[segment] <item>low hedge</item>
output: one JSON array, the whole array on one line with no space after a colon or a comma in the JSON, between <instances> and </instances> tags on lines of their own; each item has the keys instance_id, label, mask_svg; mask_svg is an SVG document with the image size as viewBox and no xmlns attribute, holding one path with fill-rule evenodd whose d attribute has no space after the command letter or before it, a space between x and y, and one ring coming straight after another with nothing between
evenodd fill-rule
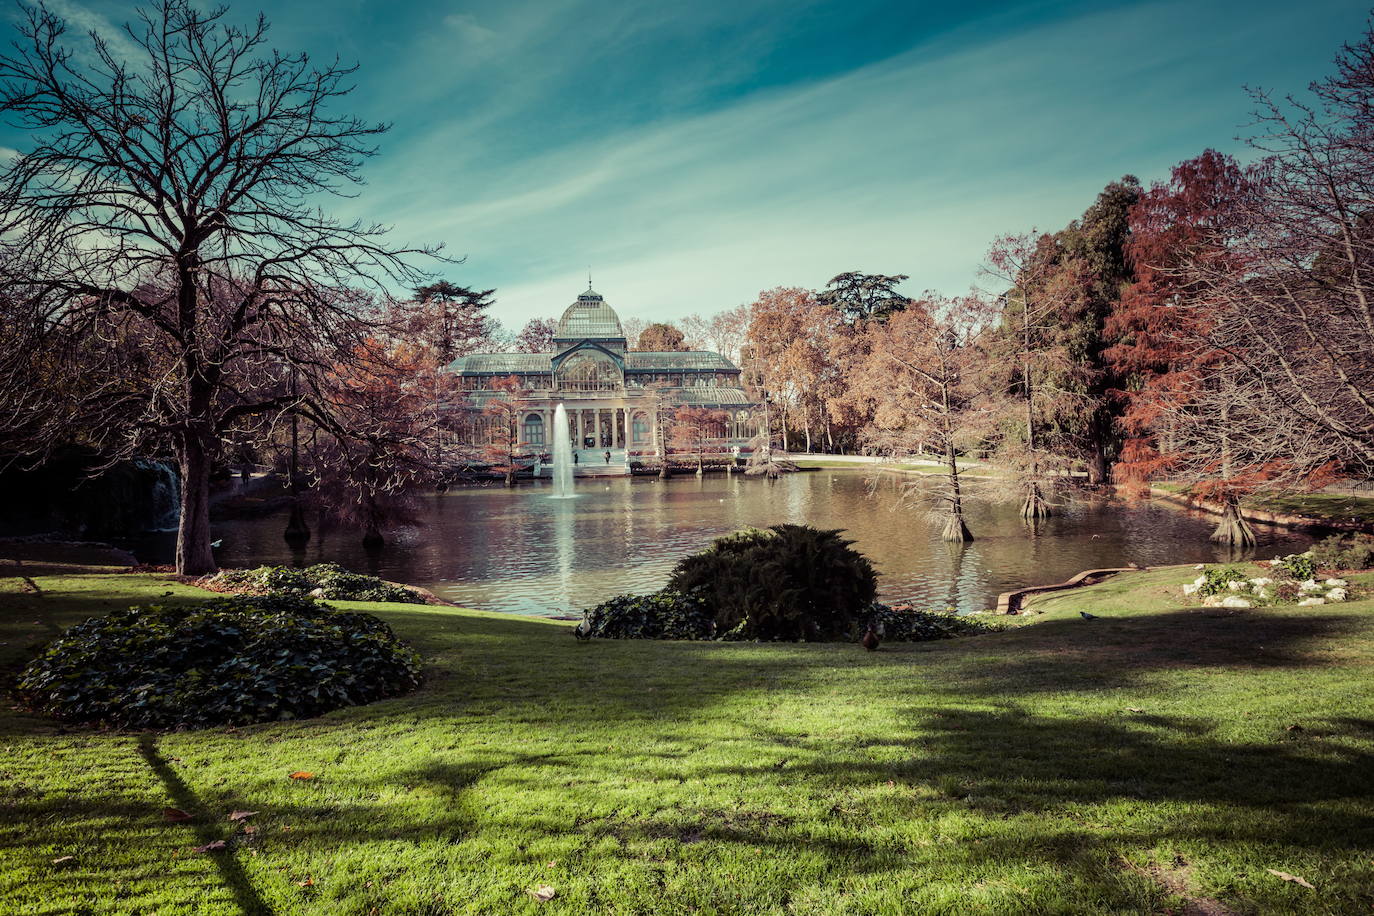
<instances>
[{"instance_id":1,"label":"low hedge","mask_svg":"<svg viewBox=\"0 0 1374 916\"><path fill-rule=\"evenodd\" d=\"M621 595L584 611L583 634L593 638L681 640L719 640L732 641L744 639L739 630L718 634L711 615L700 599L669 590L643 596ZM894 608L874 601L868 610L865 626L857 626L849 635L851 642L859 639L869 621L876 626L884 642L912 642L954 638L1004 630L1004 625L999 622L945 612L922 611L903 606Z\"/></svg>"},{"instance_id":2,"label":"low hedge","mask_svg":"<svg viewBox=\"0 0 1374 916\"><path fill-rule=\"evenodd\" d=\"M303 568L279 566L266 566L245 570L226 570L210 578L206 584L218 590L247 592L255 594L284 593L306 595L318 589L322 598L330 600L351 600L398 603L425 604L426 598L414 590L389 583L377 577L351 572L333 563L322 563Z\"/></svg>"},{"instance_id":3,"label":"low hedge","mask_svg":"<svg viewBox=\"0 0 1374 916\"><path fill-rule=\"evenodd\" d=\"M616 597L584 611L584 634L593 638L697 640L712 639L716 624L701 602L679 592L665 590L645 596L625 595Z\"/></svg>"},{"instance_id":4,"label":"low hedge","mask_svg":"<svg viewBox=\"0 0 1374 916\"><path fill-rule=\"evenodd\" d=\"M946 639L1000 631L1006 628L1003 624L975 616L963 616L948 612L923 611L903 606L893 607L874 602L870 620L876 625L883 641L896 642L911 642Z\"/></svg>"},{"instance_id":5,"label":"low hedge","mask_svg":"<svg viewBox=\"0 0 1374 916\"><path fill-rule=\"evenodd\" d=\"M90 619L67 630L21 673L16 691L21 703L29 709L69 721L138 728L205 727L307 717L408 692L420 683L420 659L383 621L370 614L339 611L301 596L229 596L193 606L145 606Z\"/></svg>"}]
</instances>

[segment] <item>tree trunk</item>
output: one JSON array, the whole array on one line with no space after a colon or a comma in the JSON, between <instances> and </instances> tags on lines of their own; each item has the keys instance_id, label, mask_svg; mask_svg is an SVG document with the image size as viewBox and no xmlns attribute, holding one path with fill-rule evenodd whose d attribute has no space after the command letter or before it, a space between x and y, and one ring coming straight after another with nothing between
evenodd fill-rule
<instances>
[{"instance_id":1,"label":"tree trunk","mask_svg":"<svg viewBox=\"0 0 1374 916\"><path fill-rule=\"evenodd\" d=\"M311 534L310 530L305 520L302 508L298 499L293 498L288 521L283 536L287 543L293 545L303 545L309 542Z\"/></svg>"},{"instance_id":2,"label":"tree trunk","mask_svg":"<svg viewBox=\"0 0 1374 916\"><path fill-rule=\"evenodd\" d=\"M181 513L179 519L176 553L176 572L181 575L203 575L216 572L218 568L210 544L209 501L210 452L205 443L193 434L188 434L182 439L179 461L181 477Z\"/></svg>"},{"instance_id":3,"label":"tree trunk","mask_svg":"<svg viewBox=\"0 0 1374 916\"><path fill-rule=\"evenodd\" d=\"M1240 512L1238 498L1231 496L1224 501L1222 520L1211 536L1211 541L1239 548L1250 548L1257 543L1252 527Z\"/></svg>"},{"instance_id":4,"label":"tree trunk","mask_svg":"<svg viewBox=\"0 0 1374 916\"><path fill-rule=\"evenodd\" d=\"M1090 444L1090 452L1087 463L1088 481L1089 486L1098 487L1107 484L1110 470L1107 454L1109 428L1110 422L1102 417L1100 411L1094 414L1089 426Z\"/></svg>"},{"instance_id":5,"label":"tree trunk","mask_svg":"<svg viewBox=\"0 0 1374 916\"><path fill-rule=\"evenodd\" d=\"M364 547L371 551L380 549L386 543L381 531L382 513L378 505L375 492L369 491L366 497L366 514L365 529L361 540Z\"/></svg>"},{"instance_id":6,"label":"tree trunk","mask_svg":"<svg viewBox=\"0 0 1374 916\"><path fill-rule=\"evenodd\" d=\"M375 521L370 521L363 535L362 540L364 547L373 549L383 547L386 542Z\"/></svg>"},{"instance_id":7,"label":"tree trunk","mask_svg":"<svg viewBox=\"0 0 1374 916\"><path fill-rule=\"evenodd\" d=\"M1036 522L1047 518L1052 514L1049 505L1043 494L1040 482L1034 408L1034 390L1030 367L1031 343L1028 300L1023 299L1023 328L1022 377L1024 390L1027 454L1029 471L1026 483L1026 494L1021 507L1022 520Z\"/></svg>"},{"instance_id":8,"label":"tree trunk","mask_svg":"<svg viewBox=\"0 0 1374 916\"><path fill-rule=\"evenodd\" d=\"M1088 479L1088 484L1093 487L1099 487L1106 484L1108 476L1108 465L1103 444L1099 441L1093 443L1092 450L1087 463Z\"/></svg>"},{"instance_id":9,"label":"tree trunk","mask_svg":"<svg viewBox=\"0 0 1374 916\"><path fill-rule=\"evenodd\" d=\"M962 502L961 484L957 462L957 456L950 430L950 416L951 408L948 384L942 388L942 401L944 409L943 423L945 432L945 456L950 493L950 513L942 532L942 539L949 542L968 542L974 540L964 521Z\"/></svg>"},{"instance_id":10,"label":"tree trunk","mask_svg":"<svg viewBox=\"0 0 1374 916\"><path fill-rule=\"evenodd\" d=\"M1021 507L1021 515L1024 521L1036 522L1046 519L1052 515L1052 511L1040 488L1039 482L1033 479L1027 485L1026 494Z\"/></svg>"},{"instance_id":11,"label":"tree trunk","mask_svg":"<svg viewBox=\"0 0 1374 916\"><path fill-rule=\"evenodd\" d=\"M942 531L941 537L944 541L955 543L969 542L974 539L964 521L961 509L954 509L948 517Z\"/></svg>"}]
</instances>

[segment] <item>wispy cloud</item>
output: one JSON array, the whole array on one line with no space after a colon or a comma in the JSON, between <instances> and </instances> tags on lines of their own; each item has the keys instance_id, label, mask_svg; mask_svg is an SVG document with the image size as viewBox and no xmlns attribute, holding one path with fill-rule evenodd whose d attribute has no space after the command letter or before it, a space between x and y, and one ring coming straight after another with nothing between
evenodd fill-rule
<instances>
[{"instance_id":1,"label":"wispy cloud","mask_svg":"<svg viewBox=\"0 0 1374 916\"><path fill-rule=\"evenodd\" d=\"M64 20L70 28L69 46L82 62L91 63L96 60L95 49L91 37L92 33L99 35L112 55L118 60L126 60L138 56L139 50L123 27L126 21L132 20L134 12L132 8L124 8L119 19L111 18L87 5L70 0L44 0L41 4L35 0L22 0L24 5L35 8L42 5Z\"/></svg>"},{"instance_id":2,"label":"wispy cloud","mask_svg":"<svg viewBox=\"0 0 1374 916\"><path fill-rule=\"evenodd\" d=\"M1080 16L973 43L959 35L838 76L749 95L725 106L618 127L564 144L534 124L496 126L501 111L518 116L531 92L529 85L489 99L478 113L444 119L381 162L365 205L385 214L405 237L442 238L470 260L457 272L484 286L495 285L508 324L558 312L579 290L587 264L593 267L599 289L625 314L661 317L730 307L775 284L817 286L846 269L909 273L911 287L960 292L972 283L987 243L998 233L1032 226L1058 227L1083 210L1105 183L1128 171L1156 178L1172 163L1209 145L1228 147L1246 108L1238 65L1257 63L1256 47L1278 30L1302 27L1298 10L1217 30L1192 4L1159 3ZM493 163L479 148L490 131L497 146L521 148L520 155ZM536 95L566 68L561 62L525 75Z\"/></svg>"},{"instance_id":3,"label":"wispy cloud","mask_svg":"<svg viewBox=\"0 0 1374 916\"><path fill-rule=\"evenodd\" d=\"M590 264L600 291L627 316L666 317L733 306L774 285L820 285L837 272L854 269L911 274L910 288L959 292L971 285L988 242L1001 231L1061 226L1084 209L1103 185L1129 171L1147 180L1207 146L1229 149L1247 110L1244 82L1294 90L1324 72L1336 47L1362 27L1364 14L1337 0L1298 7L1275 0L1167 1L1105 5L1087 0L940 6L864 0L703 1L695 3L511 0L341 2L324 18L311 5L264 0L275 23L274 45L360 58L359 91L347 104L361 114L397 124L366 171L370 183L360 198L328 204L344 213L395 225L398 239L443 242L469 260L449 271L452 280L498 290L499 312L508 325L558 313L581 287ZM49 0L77 27L107 30L131 14L115 0Z\"/></svg>"}]
</instances>

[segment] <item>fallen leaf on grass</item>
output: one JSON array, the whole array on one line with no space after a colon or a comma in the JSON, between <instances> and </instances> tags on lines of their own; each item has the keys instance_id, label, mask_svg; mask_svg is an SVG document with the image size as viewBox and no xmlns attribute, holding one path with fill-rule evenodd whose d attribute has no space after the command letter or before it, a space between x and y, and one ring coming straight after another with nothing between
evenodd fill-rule
<instances>
[{"instance_id":1,"label":"fallen leaf on grass","mask_svg":"<svg viewBox=\"0 0 1374 916\"><path fill-rule=\"evenodd\" d=\"M73 855L68 855L59 857L52 859L52 865L59 865L74 861L76 857Z\"/></svg>"},{"instance_id":2,"label":"fallen leaf on grass","mask_svg":"<svg viewBox=\"0 0 1374 916\"><path fill-rule=\"evenodd\" d=\"M1315 890L1315 887L1305 879L1301 877L1271 868L1266 870L1271 874L1279 878L1284 881L1295 883L1307 888Z\"/></svg>"},{"instance_id":3,"label":"fallen leaf on grass","mask_svg":"<svg viewBox=\"0 0 1374 916\"><path fill-rule=\"evenodd\" d=\"M166 821L173 823L185 822L193 819L193 815L181 809L170 807L165 807L162 812Z\"/></svg>"},{"instance_id":4,"label":"fallen leaf on grass","mask_svg":"<svg viewBox=\"0 0 1374 916\"><path fill-rule=\"evenodd\" d=\"M241 821L258 814L260 812L252 811L234 811L227 816L230 821Z\"/></svg>"},{"instance_id":5,"label":"fallen leaf on grass","mask_svg":"<svg viewBox=\"0 0 1374 916\"><path fill-rule=\"evenodd\" d=\"M307 887L314 886L315 883L312 877L308 877L304 881L297 882L299 886L303 887Z\"/></svg>"},{"instance_id":6,"label":"fallen leaf on grass","mask_svg":"<svg viewBox=\"0 0 1374 916\"><path fill-rule=\"evenodd\" d=\"M557 894L556 889L548 885L540 885L528 892L539 902L546 902L554 898Z\"/></svg>"},{"instance_id":7,"label":"fallen leaf on grass","mask_svg":"<svg viewBox=\"0 0 1374 916\"><path fill-rule=\"evenodd\" d=\"M1146 712L1143 708L1131 707L1126 707L1127 711L1132 713L1141 714Z\"/></svg>"},{"instance_id":8,"label":"fallen leaf on grass","mask_svg":"<svg viewBox=\"0 0 1374 916\"><path fill-rule=\"evenodd\" d=\"M195 847L193 851L197 853L205 853L225 850L227 845L224 840L214 840L202 846Z\"/></svg>"},{"instance_id":9,"label":"fallen leaf on grass","mask_svg":"<svg viewBox=\"0 0 1374 916\"><path fill-rule=\"evenodd\" d=\"M297 771L290 774L289 778L296 780L310 780L316 777L313 772L305 771Z\"/></svg>"}]
</instances>

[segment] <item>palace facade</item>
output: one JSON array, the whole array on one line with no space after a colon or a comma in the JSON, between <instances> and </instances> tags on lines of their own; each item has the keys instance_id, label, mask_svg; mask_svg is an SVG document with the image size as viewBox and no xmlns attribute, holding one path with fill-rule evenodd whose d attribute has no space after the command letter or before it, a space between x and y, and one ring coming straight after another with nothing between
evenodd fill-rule
<instances>
[{"instance_id":1,"label":"palace facade","mask_svg":"<svg viewBox=\"0 0 1374 916\"><path fill-rule=\"evenodd\" d=\"M477 353L456 359L449 369L457 375L473 409L481 411L495 398L518 398L521 412L520 435L522 450L535 454L552 452L555 407L562 402L568 415L571 439L580 472L597 467L624 473L634 461L660 455L659 426L676 407L701 407L720 412L721 422L713 423L709 443L713 452L747 453L749 442L762 426L763 413L743 387L740 369L719 353L703 351L661 352L629 350L620 319L600 294L589 289L564 311L556 329L551 353ZM515 394L493 385L497 380L518 378L520 391ZM480 423L473 426L473 444L481 444L486 435Z\"/></svg>"}]
</instances>

